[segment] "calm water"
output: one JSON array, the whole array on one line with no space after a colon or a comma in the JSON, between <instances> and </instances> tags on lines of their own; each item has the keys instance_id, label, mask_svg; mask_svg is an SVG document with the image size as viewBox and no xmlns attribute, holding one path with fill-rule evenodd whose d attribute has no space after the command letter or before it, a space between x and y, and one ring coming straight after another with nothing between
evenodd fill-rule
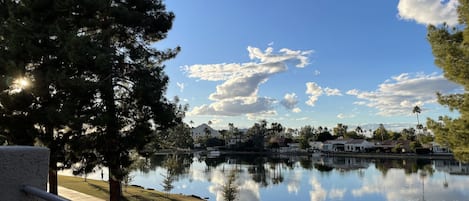
<instances>
[{"instance_id":1,"label":"calm water","mask_svg":"<svg viewBox=\"0 0 469 201\"><path fill-rule=\"evenodd\" d=\"M236 174L236 183L239 188L238 200L254 201L261 200L269 201L280 200L309 200L313 201L326 200L378 200L401 201L409 200L448 201L458 201L469 200L469 165L461 164L455 161L443 160L427 160L421 159L393 160L349 158L339 158L287 157L270 158L259 156L227 156L212 158L190 155L181 155L177 156L156 156L151 160L141 164L141 169L132 173L132 183L159 190L168 190L172 193L194 194L214 200L223 201L222 192L223 186L227 184L227 176L234 170Z\"/></svg>"},{"instance_id":2,"label":"calm water","mask_svg":"<svg viewBox=\"0 0 469 201\"><path fill-rule=\"evenodd\" d=\"M374 159L317 157L281 157L271 158L251 155L239 156L225 156L214 158L209 158L205 156L185 155L155 156L150 160L140 162L138 169L131 173L131 183L162 191L168 191L172 193L193 194L213 200L222 201L222 189L227 183L227 178L233 171L236 176L236 184L239 190L237 200L248 201L275 201L296 200L300 201L343 200L375 201L379 200L398 201L424 200L431 201L469 201L469 165L447 160L405 159ZM100 177L99 173L93 177Z\"/></svg>"}]
</instances>

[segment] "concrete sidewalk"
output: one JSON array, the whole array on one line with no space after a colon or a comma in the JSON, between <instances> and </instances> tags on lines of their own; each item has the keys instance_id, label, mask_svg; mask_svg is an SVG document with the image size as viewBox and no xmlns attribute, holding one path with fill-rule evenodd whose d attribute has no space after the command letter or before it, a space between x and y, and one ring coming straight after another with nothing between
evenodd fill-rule
<instances>
[{"instance_id":1,"label":"concrete sidewalk","mask_svg":"<svg viewBox=\"0 0 469 201\"><path fill-rule=\"evenodd\" d=\"M105 200L89 195L76 191L60 186L58 186L58 193L61 197L74 201L105 201Z\"/></svg>"}]
</instances>

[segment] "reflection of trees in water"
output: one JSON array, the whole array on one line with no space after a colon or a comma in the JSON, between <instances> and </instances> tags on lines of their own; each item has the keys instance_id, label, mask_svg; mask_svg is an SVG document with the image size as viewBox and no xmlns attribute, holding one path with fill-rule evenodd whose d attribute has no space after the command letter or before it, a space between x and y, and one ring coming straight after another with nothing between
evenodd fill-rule
<instances>
[{"instance_id":1,"label":"reflection of trees in water","mask_svg":"<svg viewBox=\"0 0 469 201\"><path fill-rule=\"evenodd\" d=\"M223 196L225 201L234 201L236 198L239 192L239 188L237 184L235 183L236 181L237 173L236 175L236 170L232 170L229 175L226 182L223 186L223 192L222 190Z\"/></svg>"},{"instance_id":2,"label":"reflection of trees in water","mask_svg":"<svg viewBox=\"0 0 469 201\"><path fill-rule=\"evenodd\" d=\"M173 154L171 155L166 155L164 161L163 160L162 165L166 170L166 174L162 174L163 178L164 178L162 183L163 189L164 192L170 193L170 191L175 187L171 184L175 181L178 180L180 176L185 175L189 173L190 166L192 162L192 158L191 155L183 155Z\"/></svg>"},{"instance_id":3,"label":"reflection of trees in water","mask_svg":"<svg viewBox=\"0 0 469 201\"><path fill-rule=\"evenodd\" d=\"M301 158L299 162L301 167L304 169L310 170L313 169L313 160L312 162L311 158Z\"/></svg>"},{"instance_id":4,"label":"reflection of trees in water","mask_svg":"<svg viewBox=\"0 0 469 201\"><path fill-rule=\"evenodd\" d=\"M321 172L329 172L333 170L335 168L326 165L320 164L314 164L314 168Z\"/></svg>"},{"instance_id":5,"label":"reflection of trees in water","mask_svg":"<svg viewBox=\"0 0 469 201\"><path fill-rule=\"evenodd\" d=\"M162 174L162 175L164 178L162 183L163 191L167 192L169 194L174 187L172 184L174 181L174 176L170 174L170 172L168 169L165 175Z\"/></svg>"},{"instance_id":6,"label":"reflection of trees in water","mask_svg":"<svg viewBox=\"0 0 469 201\"><path fill-rule=\"evenodd\" d=\"M432 177L435 170L434 170L432 165L431 164L427 164L422 167L419 172L419 176L421 180L422 186L422 201L425 201L425 180L428 176Z\"/></svg>"},{"instance_id":7,"label":"reflection of trees in water","mask_svg":"<svg viewBox=\"0 0 469 201\"><path fill-rule=\"evenodd\" d=\"M324 174L330 174L336 167L340 174L345 174L349 171L353 171L361 178L365 177L366 169L369 164L373 164L385 177L390 168L405 170L405 175L418 174L423 181L426 177L432 176L435 171L432 160L424 159L376 159L336 158L327 158L327 157L315 159L306 157L277 157L261 155L223 155L225 156L212 158L204 157L198 158L200 163L206 163L205 172L210 173L216 169L222 171L224 175L228 175L228 171L234 170L238 173L246 172L252 180L261 187L266 187L270 185L278 185L288 180L286 176L289 170L300 168L311 170L315 169ZM140 165L141 171L146 172L161 167L165 169L166 173L162 172L163 181L160 181L164 191L170 192L174 188L173 183L181 179L180 177L186 177L190 176L190 169L193 159L193 155L157 155L143 161ZM446 177L444 182L442 182L441 187L449 187ZM211 178L207 177L209 183ZM192 178L188 178L190 182Z\"/></svg>"},{"instance_id":8,"label":"reflection of trees in water","mask_svg":"<svg viewBox=\"0 0 469 201\"><path fill-rule=\"evenodd\" d=\"M376 159L374 164L377 169L384 175L385 177L389 169L393 168L398 169L404 169L406 175L414 174L418 172L418 170L422 169L427 166L429 165L431 166L432 161L429 159Z\"/></svg>"},{"instance_id":9,"label":"reflection of trees in water","mask_svg":"<svg viewBox=\"0 0 469 201\"><path fill-rule=\"evenodd\" d=\"M252 175L252 180L264 187L268 186L267 177L267 171L265 168L264 164L266 163L266 159L264 158L257 158L257 160L254 160L251 166L248 167L248 173Z\"/></svg>"},{"instance_id":10,"label":"reflection of trees in water","mask_svg":"<svg viewBox=\"0 0 469 201\"><path fill-rule=\"evenodd\" d=\"M282 174L282 163L271 163L270 166L271 171L272 169L273 175L271 176L272 184L278 184L283 182L284 178Z\"/></svg>"}]
</instances>

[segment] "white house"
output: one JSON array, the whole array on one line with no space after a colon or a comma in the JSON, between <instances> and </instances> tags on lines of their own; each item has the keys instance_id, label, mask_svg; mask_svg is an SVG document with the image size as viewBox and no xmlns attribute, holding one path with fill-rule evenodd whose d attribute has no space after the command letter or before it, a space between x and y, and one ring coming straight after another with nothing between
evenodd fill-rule
<instances>
[{"instance_id":1,"label":"white house","mask_svg":"<svg viewBox=\"0 0 469 201\"><path fill-rule=\"evenodd\" d=\"M329 141L325 141L323 145L323 149L321 150L328 152L336 152L345 151L345 143L349 140L327 140Z\"/></svg>"},{"instance_id":2,"label":"white house","mask_svg":"<svg viewBox=\"0 0 469 201\"><path fill-rule=\"evenodd\" d=\"M324 146L323 142L319 141L309 141L310 149L315 150L323 150L323 144Z\"/></svg>"},{"instance_id":3,"label":"white house","mask_svg":"<svg viewBox=\"0 0 469 201\"><path fill-rule=\"evenodd\" d=\"M431 142L431 146L432 152L436 154L451 153L451 150L447 147L441 145L435 142Z\"/></svg>"},{"instance_id":4,"label":"white house","mask_svg":"<svg viewBox=\"0 0 469 201\"><path fill-rule=\"evenodd\" d=\"M363 139L353 139L348 141L344 144L345 146L345 151L350 152L366 152L364 151L368 148L372 148L374 145L374 144Z\"/></svg>"}]
</instances>

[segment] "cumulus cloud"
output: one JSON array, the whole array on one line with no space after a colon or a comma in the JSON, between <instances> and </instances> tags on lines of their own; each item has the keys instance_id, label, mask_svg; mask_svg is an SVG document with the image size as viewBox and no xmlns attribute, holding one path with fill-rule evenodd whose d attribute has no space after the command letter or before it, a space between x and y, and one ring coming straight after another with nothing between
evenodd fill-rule
<instances>
[{"instance_id":1,"label":"cumulus cloud","mask_svg":"<svg viewBox=\"0 0 469 201\"><path fill-rule=\"evenodd\" d=\"M294 93L287 93L286 95L285 93L284 99L280 102L286 109L294 111L295 110L300 111L302 110L298 110L300 109L296 107L298 103L298 98L296 94Z\"/></svg>"},{"instance_id":2,"label":"cumulus cloud","mask_svg":"<svg viewBox=\"0 0 469 201\"><path fill-rule=\"evenodd\" d=\"M273 110L272 106L275 101L276 100L268 98L262 97L254 97L250 98L240 98L221 100L213 103L209 105L204 104L204 105L194 107L194 109L188 114L195 115L206 114L224 116L237 116L243 114L269 113Z\"/></svg>"},{"instance_id":3,"label":"cumulus cloud","mask_svg":"<svg viewBox=\"0 0 469 201\"><path fill-rule=\"evenodd\" d=\"M310 96L306 102L307 105L311 106L315 106L315 104L319 97L325 94L328 96L342 96L342 94L339 89L334 89L327 87L323 89L323 88L316 83L312 82L307 82L306 85L306 91L305 93Z\"/></svg>"},{"instance_id":4,"label":"cumulus cloud","mask_svg":"<svg viewBox=\"0 0 469 201\"><path fill-rule=\"evenodd\" d=\"M318 97L322 95L323 93L323 91L321 87L315 83L313 82L307 82L306 84L306 88L307 88L305 93L309 95L309 99L306 102L306 104L311 106L315 106L315 104L318 99Z\"/></svg>"},{"instance_id":5,"label":"cumulus cloud","mask_svg":"<svg viewBox=\"0 0 469 201\"><path fill-rule=\"evenodd\" d=\"M407 73L403 73L390 79L379 85L378 89L374 91L360 91L356 89L347 91L348 96L349 95L355 96L363 101L355 102L358 105L365 105L369 107L378 109L379 110L378 114L385 116L410 114L414 106L417 105L423 106L424 104L435 103L437 98L435 93L438 92L445 94L457 92L461 92L462 88L444 78L443 75L432 74L428 75L422 74L418 74L412 75Z\"/></svg>"},{"instance_id":6,"label":"cumulus cloud","mask_svg":"<svg viewBox=\"0 0 469 201\"><path fill-rule=\"evenodd\" d=\"M445 1L435 0L400 0L397 7L398 9L398 14L399 18L406 20L413 20L418 23L426 25L431 24L436 25L441 24L444 22L451 26L457 25L458 21L457 8L459 4L458 0L449 0Z\"/></svg>"},{"instance_id":7,"label":"cumulus cloud","mask_svg":"<svg viewBox=\"0 0 469 201\"><path fill-rule=\"evenodd\" d=\"M302 68L309 64L308 57L313 51L306 51L292 50L285 48L280 49L278 53L274 53L274 49L269 47L263 51L258 48L249 46L247 48L251 61L246 63L199 64L182 67L182 70L186 73L188 77L206 81L222 81L222 83L216 86L215 92L211 93L209 99L215 102L211 104L196 107L189 113L193 115L215 115L234 116L259 113L272 114L273 106L275 102L272 98L258 96L260 85L267 82L271 76L280 73L287 72L289 64L294 64L295 67ZM299 111L295 107L291 110ZM287 105L292 103L286 103Z\"/></svg>"},{"instance_id":8,"label":"cumulus cloud","mask_svg":"<svg viewBox=\"0 0 469 201\"><path fill-rule=\"evenodd\" d=\"M342 96L342 94L339 89L332 89L327 87L324 89L324 93L325 92L327 96Z\"/></svg>"},{"instance_id":9,"label":"cumulus cloud","mask_svg":"<svg viewBox=\"0 0 469 201\"><path fill-rule=\"evenodd\" d=\"M300 113L302 110L299 108L297 107L293 109L292 112L296 113Z\"/></svg>"}]
</instances>

